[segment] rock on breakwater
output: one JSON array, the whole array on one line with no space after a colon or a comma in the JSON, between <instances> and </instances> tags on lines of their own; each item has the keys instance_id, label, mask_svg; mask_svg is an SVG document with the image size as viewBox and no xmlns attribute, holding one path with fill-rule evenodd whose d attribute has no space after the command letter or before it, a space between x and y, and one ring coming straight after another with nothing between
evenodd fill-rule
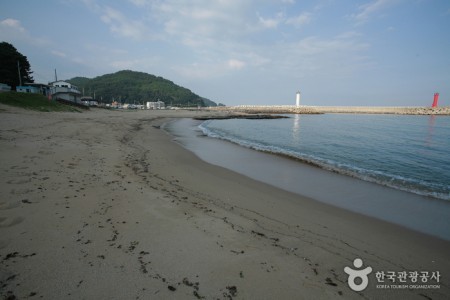
<instances>
[{"instance_id":1,"label":"rock on breakwater","mask_svg":"<svg viewBox=\"0 0 450 300\"><path fill-rule=\"evenodd\" d=\"M221 120L230 119L276 119L287 118L289 117L279 115L263 114L227 114L229 115L215 116L206 116L194 117L195 120L208 120L217 119Z\"/></svg>"}]
</instances>

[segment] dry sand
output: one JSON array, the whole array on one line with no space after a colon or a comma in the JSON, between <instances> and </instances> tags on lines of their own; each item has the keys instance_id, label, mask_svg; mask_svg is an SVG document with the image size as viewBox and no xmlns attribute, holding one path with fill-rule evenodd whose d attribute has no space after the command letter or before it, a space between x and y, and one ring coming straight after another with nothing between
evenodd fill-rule
<instances>
[{"instance_id":1,"label":"dry sand","mask_svg":"<svg viewBox=\"0 0 450 300\"><path fill-rule=\"evenodd\" d=\"M450 294L450 242L435 238L337 208L266 185L225 169L205 163L173 141L159 126L170 118L196 116L199 112L165 111L109 111L98 109L83 113L40 113L0 106L1 197L0 202L0 297L7 299L339 299L447 299ZM440 289L377 289L373 273L368 288L361 292L350 291L344 271L358 256L375 271L440 271Z\"/></svg>"}]
</instances>

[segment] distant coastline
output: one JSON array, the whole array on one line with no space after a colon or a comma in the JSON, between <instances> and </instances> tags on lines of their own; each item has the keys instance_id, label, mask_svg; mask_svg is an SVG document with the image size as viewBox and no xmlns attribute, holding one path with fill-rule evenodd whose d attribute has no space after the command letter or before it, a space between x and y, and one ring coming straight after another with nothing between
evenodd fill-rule
<instances>
[{"instance_id":1,"label":"distant coastline","mask_svg":"<svg viewBox=\"0 0 450 300\"><path fill-rule=\"evenodd\" d=\"M282 113L305 114L339 113L373 114L387 114L410 115L450 115L450 106L438 107L393 107L385 106L383 107L367 106L292 106L288 105L276 106L240 105L242 106L227 106L211 107L207 109L218 111L226 111L248 113Z\"/></svg>"}]
</instances>

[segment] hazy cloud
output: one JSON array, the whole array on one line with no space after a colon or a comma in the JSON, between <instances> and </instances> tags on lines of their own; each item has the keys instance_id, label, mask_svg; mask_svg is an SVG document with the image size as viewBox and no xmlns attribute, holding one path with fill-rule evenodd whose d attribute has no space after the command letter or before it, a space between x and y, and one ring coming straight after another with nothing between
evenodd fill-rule
<instances>
[{"instance_id":1,"label":"hazy cloud","mask_svg":"<svg viewBox=\"0 0 450 300\"><path fill-rule=\"evenodd\" d=\"M180 1L168 0L170 1L157 2L151 6L150 12L153 19L158 21L163 27L166 33L175 36L179 36L184 40L189 40L193 44L198 44L192 41L197 38L201 40L217 39L215 40L232 39L241 35L250 27L249 22L246 16L246 10L247 4L237 1L208 1L204 0L190 1Z\"/></svg>"},{"instance_id":2,"label":"hazy cloud","mask_svg":"<svg viewBox=\"0 0 450 300\"><path fill-rule=\"evenodd\" d=\"M306 24L310 23L311 19L311 13L305 12L297 16L292 18L288 18L286 21L286 24L292 25L296 27L300 27Z\"/></svg>"},{"instance_id":3,"label":"hazy cloud","mask_svg":"<svg viewBox=\"0 0 450 300\"><path fill-rule=\"evenodd\" d=\"M145 39L150 37L150 35L145 24L140 21L132 20L125 16L119 11L110 7L105 7L102 14L101 19L104 22L109 25L112 32L124 37L129 37L133 39L140 40Z\"/></svg>"},{"instance_id":4,"label":"hazy cloud","mask_svg":"<svg viewBox=\"0 0 450 300\"><path fill-rule=\"evenodd\" d=\"M68 56L64 53L56 50L52 50L51 53L56 56L64 58Z\"/></svg>"},{"instance_id":5,"label":"hazy cloud","mask_svg":"<svg viewBox=\"0 0 450 300\"><path fill-rule=\"evenodd\" d=\"M243 68L244 66L245 68L246 63L242 61L235 59L230 59L227 64L230 69L234 69L238 70Z\"/></svg>"},{"instance_id":6,"label":"hazy cloud","mask_svg":"<svg viewBox=\"0 0 450 300\"><path fill-rule=\"evenodd\" d=\"M22 26L19 20L14 19L10 18L7 18L0 22L1 26L5 28L6 27L23 33L24 31L25 33L25 28L23 27Z\"/></svg>"},{"instance_id":7,"label":"hazy cloud","mask_svg":"<svg viewBox=\"0 0 450 300\"><path fill-rule=\"evenodd\" d=\"M43 36L31 35L28 31L21 23L18 19L8 18L0 21L0 40L8 41L10 43L15 43L25 45L31 45L37 47L43 47L47 46L51 43L47 37Z\"/></svg>"},{"instance_id":8,"label":"hazy cloud","mask_svg":"<svg viewBox=\"0 0 450 300\"><path fill-rule=\"evenodd\" d=\"M145 0L129 0L132 4L137 5L135 6L143 7L149 4L149 1Z\"/></svg>"},{"instance_id":9,"label":"hazy cloud","mask_svg":"<svg viewBox=\"0 0 450 300\"><path fill-rule=\"evenodd\" d=\"M302 77L307 75L310 76L322 75L327 76L333 75L337 76L346 75L369 63L371 59L362 55L369 45L352 38L344 39L338 37L330 39L323 39L316 37L307 37L285 45L281 47L276 47L271 50L280 54L271 53L272 58L277 58L271 66L277 66L294 75Z\"/></svg>"},{"instance_id":10,"label":"hazy cloud","mask_svg":"<svg viewBox=\"0 0 450 300\"><path fill-rule=\"evenodd\" d=\"M356 20L357 24L361 24L366 22L372 17L376 14L384 10L388 7L394 5L399 0L374 0L359 7L359 12L351 16Z\"/></svg>"},{"instance_id":11,"label":"hazy cloud","mask_svg":"<svg viewBox=\"0 0 450 300\"><path fill-rule=\"evenodd\" d=\"M357 37L360 37L362 34L358 32L354 31L348 31L337 35L336 38L337 39L349 39Z\"/></svg>"},{"instance_id":12,"label":"hazy cloud","mask_svg":"<svg viewBox=\"0 0 450 300\"><path fill-rule=\"evenodd\" d=\"M280 17L274 18L263 18L262 16L258 15L259 24L264 28L275 28L277 27L281 20L280 20L281 18Z\"/></svg>"}]
</instances>

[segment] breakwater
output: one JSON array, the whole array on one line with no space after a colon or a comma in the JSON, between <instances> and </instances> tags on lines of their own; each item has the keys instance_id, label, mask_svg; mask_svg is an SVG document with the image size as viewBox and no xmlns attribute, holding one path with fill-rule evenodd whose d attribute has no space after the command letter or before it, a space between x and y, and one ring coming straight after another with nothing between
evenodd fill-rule
<instances>
[{"instance_id":1,"label":"breakwater","mask_svg":"<svg viewBox=\"0 0 450 300\"><path fill-rule=\"evenodd\" d=\"M289 105L273 106L240 105L241 106L231 106L209 107L208 110L248 113L262 113L269 114L273 113L282 114L312 114L335 113L380 114L418 115L450 115L450 107L402 107L382 107L360 106L289 106Z\"/></svg>"}]
</instances>

